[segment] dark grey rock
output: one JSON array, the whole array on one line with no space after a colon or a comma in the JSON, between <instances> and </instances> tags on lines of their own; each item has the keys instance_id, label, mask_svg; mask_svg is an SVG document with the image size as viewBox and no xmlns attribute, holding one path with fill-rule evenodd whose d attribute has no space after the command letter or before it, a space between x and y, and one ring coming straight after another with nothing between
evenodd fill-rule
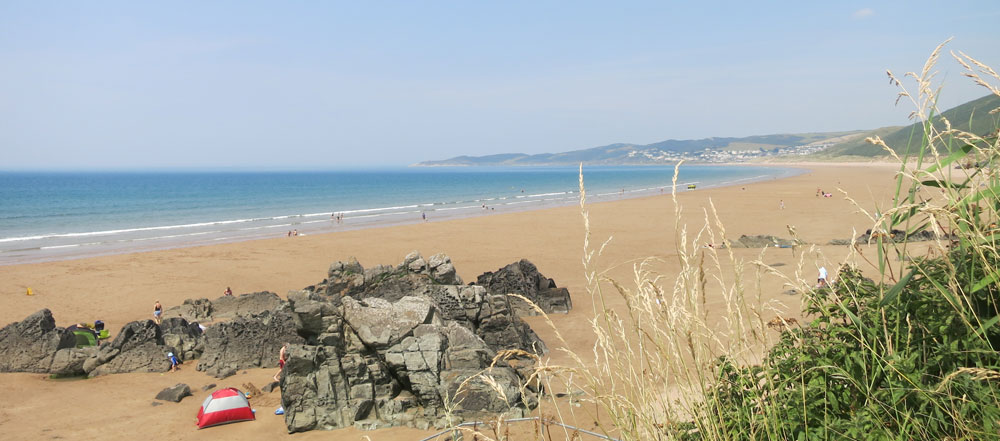
<instances>
[{"instance_id":1,"label":"dark grey rock","mask_svg":"<svg viewBox=\"0 0 1000 441\"><path fill-rule=\"evenodd\" d=\"M273 391L279 387L279 382L275 381L272 382L267 384L260 389L264 392L269 393Z\"/></svg>"},{"instance_id":2,"label":"dark grey rock","mask_svg":"<svg viewBox=\"0 0 1000 441\"><path fill-rule=\"evenodd\" d=\"M192 360L198 358L204 350L204 345L202 337L203 332L197 322L189 323L186 319L177 317L163 319L160 326L164 345L175 349L175 353L181 361Z\"/></svg>"},{"instance_id":3,"label":"dark grey rock","mask_svg":"<svg viewBox=\"0 0 1000 441\"><path fill-rule=\"evenodd\" d=\"M188 321L211 321L213 312L212 303L208 298L202 298L198 299L187 299L180 305L166 309L163 313L164 322L168 319L177 317L182 318Z\"/></svg>"},{"instance_id":4,"label":"dark grey rock","mask_svg":"<svg viewBox=\"0 0 1000 441\"><path fill-rule=\"evenodd\" d=\"M25 372L48 373L55 357L57 352L62 349L75 348L75 336L61 328L55 327L55 321L49 309L43 309L29 316L22 321L9 324L0 330L0 372ZM65 366L66 362L59 365ZM68 358L67 354L62 358Z\"/></svg>"},{"instance_id":5,"label":"dark grey rock","mask_svg":"<svg viewBox=\"0 0 1000 441\"><path fill-rule=\"evenodd\" d=\"M525 297L546 313L568 313L572 308L572 302L569 292L564 288L558 288L553 280L544 276L538 271L536 266L527 260L523 259L493 272L488 272L479 276L475 284L486 288L488 293L502 295L515 294ZM520 298L512 297L510 301L518 316L533 315L538 315L538 311Z\"/></svg>"},{"instance_id":6,"label":"dark grey rock","mask_svg":"<svg viewBox=\"0 0 1000 441\"><path fill-rule=\"evenodd\" d=\"M218 386L214 383L212 383L206 385L201 388L202 391L207 391L215 388Z\"/></svg>"},{"instance_id":7,"label":"dark grey rock","mask_svg":"<svg viewBox=\"0 0 1000 441\"><path fill-rule=\"evenodd\" d=\"M287 343L300 343L304 340L296 333L295 320L289 312L266 312L248 317L238 317L231 321L216 324L208 328L204 335L204 349L197 369L217 377L222 370L232 369L237 370L261 367L277 367L277 360L281 346Z\"/></svg>"},{"instance_id":8,"label":"dark grey rock","mask_svg":"<svg viewBox=\"0 0 1000 441\"><path fill-rule=\"evenodd\" d=\"M795 241L791 240L769 235L756 235L750 236L746 235L742 235L739 239L730 242L730 246L734 248L759 248L779 246L790 246L795 245Z\"/></svg>"},{"instance_id":9,"label":"dark grey rock","mask_svg":"<svg viewBox=\"0 0 1000 441\"><path fill-rule=\"evenodd\" d=\"M215 370L214 377L218 379L224 379L236 375L238 369L231 367L222 367Z\"/></svg>"},{"instance_id":10,"label":"dark grey rock","mask_svg":"<svg viewBox=\"0 0 1000 441\"><path fill-rule=\"evenodd\" d=\"M217 319L223 318L248 317L260 314L266 312L274 312L280 309L284 302L277 294L267 291L244 294L237 296L223 296L216 299L212 302L212 318Z\"/></svg>"},{"instance_id":11,"label":"dark grey rock","mask_svg":"<svg viewBox=\"0 0 1000 441\"><path fill-rule=\"evenodd\" d=\"M98 349L95 345L94 347L74 348L59 349L54 356L49 371L50 374L68 376L85 375L84 365L87 359L97 355Z\"/></svg>"},{"instance_id":12,"label":"dark grey rock","mask_svg":"<svg viewBox=\"0 0 1000 441\"><path fill-rule=\"evenodd\" d=\"M95 376L107 374L137 372L164 372L170 369L170 363L166 355L171 352L178 352L174 348L164 345L162 329L151 320L144 320L127 323L112 342L102 345L96 355L89 358L83 363L83 369L90 376Z\"/></svg>"},{"instance_id":13,"label":"dark grey rock","mask_svg":"<svg viewBox=\"0 0 1000 441\"><path fill-rule=\"evenodd\" d=\"M187 384L180 383L172 387L166 388L157 394L155 398L157 400L174 402L176 403L181 401L185 397L192 396L190 388Z\"/></svg>"}]
</instances>

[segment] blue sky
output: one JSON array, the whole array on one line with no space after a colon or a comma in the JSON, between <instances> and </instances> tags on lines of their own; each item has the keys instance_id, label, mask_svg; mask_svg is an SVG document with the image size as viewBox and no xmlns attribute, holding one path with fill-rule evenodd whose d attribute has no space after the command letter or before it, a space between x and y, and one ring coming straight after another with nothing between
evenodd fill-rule
<instances>
[{"instance_id":1,"label":"blue sky","mask_svg":"<svg viewBox=\"0 0 1000 441\"><path fill-rule=\"evenodd\" d=\"M860 129L907 123L908 105L893 106L896 89L888 84L884 70L917 71L937 44L954 36L949 46L1000 69L1000 1L941 2L700 2L696 5L665 2L189 2L1 2L0 15L0 169L333 168L405 165L423 160L509 152L559 152L620 142L651 143L660 140ZM937 69L944 85L941 106L947 108L988 93L966 80L948 55Z\"/></svg>"}]
</instances>

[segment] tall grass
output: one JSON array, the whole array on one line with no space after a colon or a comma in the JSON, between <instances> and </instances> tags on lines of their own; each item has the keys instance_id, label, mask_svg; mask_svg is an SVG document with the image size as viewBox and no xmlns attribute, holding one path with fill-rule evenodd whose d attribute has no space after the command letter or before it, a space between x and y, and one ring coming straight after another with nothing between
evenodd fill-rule
<instances>
[{"instance_id":1,"label":"tall grass","mask_svg":"<svg viewBox=\"0 0 1000 441\"><path fill-rule=\"evenodd\" d=\"M607 242L593 243L582 170L580 208L586 232L582 262L593 307L589 323L596 342L591 353L569 353L570 366L538 365L531 379L547 391L580 391L575 406L560 405L560 400L542 399L536 415L564 422L593 421L599 431L622 440L681 440L1000 439L1000 297L997 242L1000 237L1000 176L997 169L1000 150L996 127L976 128L977 133L954 130L935 108L939 90L932 83L944 44L936 48L920 72L888 77L899 89L899 99L915 106L911 117L922 122L923 131L912 135L921 147L898 155L877 137L869 140L900 162L890 207L855 205L870 218L873 233L870 243L856 243L829 287L817 288L801 277L806 258L819 250L799 253L798 269L787 275L765 264L762 258L745 262L730 247L700 248L701 243L727 244L725 228L712 204L699 215L702 224L693 230L682 219L688 219L674 195L676 253L680 270L663 275L655 271L661 262L651 257L633 263L631 280L617 280L600 268L600 257ZM777 305L765 303L760 281L775 277L804 295L801 324L780 318ZM1000 75L962 52L951 54L972 80L1000 96ZM926 230L935 238L926 255L919 255L910 238ZM709 311L709 298L721 298L725 311ZM558 439L579 436L563 428ZM552 438L553 432L537 431L534 436ZM914 84L912 92L903 85L907 80ZM480 440L492 437L476 432ZM625 308L610 307L624 301Z\"/></svg>"}]
</instances>

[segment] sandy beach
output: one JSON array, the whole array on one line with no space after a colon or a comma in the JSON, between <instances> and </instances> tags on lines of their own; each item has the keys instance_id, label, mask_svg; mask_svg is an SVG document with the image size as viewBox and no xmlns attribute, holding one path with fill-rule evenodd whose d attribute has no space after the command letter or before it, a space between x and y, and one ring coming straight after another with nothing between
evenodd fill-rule
<instances>
[{"instance_id":1,"label":"sandy beach","mask_svg":"<svg viewBox=\"0 0 1000 441\"><path fill-rule=\"evenodd\" d=\"M114 335L126 322L150 318L154 300L169 308L189 298L218 298L229 285L236 294L268 290L282 295L323 280L330 263L354 256L365 266L397 264L414 249L426 256L441 252L448 254L465 282L523 258L532 261L543 274L570 290L575 308L570 314L551 317L573 351L589 353L594 340L585 321L592 315L592 301L586 290L582 264L584 229L578 205L532 211L408 225L33 264L0 266L0 326L19 320L43 308L50 308L59 326L102 318ZM251 370L220 381L196 371L191 362L181 372L158 374L120 374L84 380L53 380L41 374L0 374L0 432L8 440L59 439L118 441L138 438L271 440L287 437L282 417L272 415L279 401L277 393L253 397L258 421L197 430L193 420L206 393L200 389L206 384L240 387L243 383L266 384L274 369ZM890 203L897 164L796 164L811 171L798 176L738 186L698 190L678 195L690 240L703 227L711 201L725 227L725 238L763 234L788 237L791 225L803 242L818 245L813 252L802 246L794 256L789 249L769 249L764 255L765 263L791 273L803 261L802 279L815 279L818 266L834 269L848 253L848 247L825 245L832 239L851 239L872 226L870 222L838 188L869 210ZM669 195L588 204L593 242L599 244L612 237L597 265L615 279L630 281L634 261L653 255L664 259L656 269L669 278L677 266L674 206ZM418 439L428 433L405 427L369 432L347 429L331 432L317 431L294 435L294 439ZM787 305L795 317L801 295L788 294L780 279L768 276L760 284L765 300L775 300ZM195 395L180 402L152 406L157 391L177 383L188 383ZM553 331L538 317L526 319L549 345L553 363L570 362L557 348ZM736 257L748 261L758 258L761 249L735 249ZM720 298L708 299L708 308L722 308ZM816 197L817 188L834 194L832 198ZM24 295L29 286L36 295Z\"/></svg>"}]
</instances>

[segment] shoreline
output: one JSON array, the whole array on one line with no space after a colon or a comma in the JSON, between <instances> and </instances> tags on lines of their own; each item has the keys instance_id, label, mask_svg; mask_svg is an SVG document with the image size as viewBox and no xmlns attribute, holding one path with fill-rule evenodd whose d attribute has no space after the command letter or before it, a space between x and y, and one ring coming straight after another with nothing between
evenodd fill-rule
<instances>
[{"instance_id":1,"label":"shoreline","mask_svg":"<svg viewBox=\"0 0 1000 441\"><path fill-rule=\"evenodd\" d=\"M543 210L573 205L579 203L579 190L558 193L529 195L537 198L521 202L514 199L502 202L491 199L454 202L459 205L484 203L482 209L478 205L441 208L433 204L414 204L397 207L379 207L344 211L345 215L342 221L336 222L325 213L287 215L265 218L226 220L185 225L143 227L131 229L62 234L56 236L107 236L117 233L202 227L225 224L247 223L265 219L280 219L290 223L222 231L198 231L174 234L162 237L123 239L41 247L32 247L0 251L0 267L4 266L51 262L136 253L226 244L285 237L294 230L301 236L393 227L430 222L438 222L508 213ZM704 184L694 181L702 189L714 188L786 178L809 172L796 164L761 164L733 163L729 164L693 164L692 167L731 166L765 167L779 169L775 175L764 175ZM597 203L669 194L670 185L636 189L623 189L623 192L594 193L588 192L588 203ZM692 191L686 188L689 182L678 182L677 193ZM487 200L493 200L499 205L487 205ZM584 182L588 176L584 170Z\"/></svg>"},{"instance_id":2,"label":"shoreline","mask_svg":"<svg viewBox=\"0 0 1000 441\"><path fill-rule=\"evenodd\" d=\"M237 294L271 290L283 298L291 291L315 284L326 277L331 263L354 257L366 268L397 264L414 249L426 256L444 252L451 258L460 278L467 281L521 259L530 260L542 274L570 291L574 308L570 313L524 318L551 350L545 361L555 365L572 366L566 351L590 355L595 341L589 322L595 307L604 307L625 315L626 300L614 293L599 305L587 292L588 281L581 261L583 240L589 233L597 271L630 287L634 265L649 261L647 269L665 277L666 294L680 268L680 253L710 253L699 246L713 239L701 226L717 217L726 230L715 232L729 239L760 234L788 237L791 225L804 242L816 245L793 249L727 248L739 262L760 261L792 277L814 281L818 266L833 268L853 253L848 247L825 245L832 239L844 239L871 226L869 219L835 189L842 189L866 208L883 205L891 196L886 190L898 166L810 166L807 172L792 177L678 193L677 200L683 210L679 220L670 196L617 199L587 205L589 229L585 231L579 205L546 209L324 234L312 234L292 240L280 238L0 267L1 325L18 321L43 308L51 310L58 326L101 319L114 336L129 322L150 318L154 300L168 309L188 299L220 297L228 285ZM259 386L273 375L273 369L253 369L221 381L189 367L175 373L117 374L81 381L57 381L38 374L14 373L0 374L0 394L26 397L16 406L0 407L0 431L15 439L71 438L125 441L153 431L176 440L202 440L208 437L260 441L289 437L282 417L270 415L279 395L272 393L256 397L257 421L199 431L191 421L206 393L199 388L208 384L238 387L250 381ZM775 307L762 310L764 321L779 313L794 318L803 295L790 292L785 280L765 274L754 277L755 266L721 262L724 275L741 270L763 304ZM419 439L430 432L406 428L380 429L372 433L349 428L296 434L296 440L372 438L393 441ZM182 382L190 385L194 394L180 403L153 407L148 405L158 391ZM709 282L704 301L705 312L714 315L728 307L715 282ZM108 397L96 422L92 409L75 403L92 399L96 390ZM61 415L59 423L37 419L43 412ZM819 187L836 193L834 199L814 196ZM569 420L568 424L591 427L591 421ZM35 295L24 295L29 286Z\"/></svg>"}]
</instances>

